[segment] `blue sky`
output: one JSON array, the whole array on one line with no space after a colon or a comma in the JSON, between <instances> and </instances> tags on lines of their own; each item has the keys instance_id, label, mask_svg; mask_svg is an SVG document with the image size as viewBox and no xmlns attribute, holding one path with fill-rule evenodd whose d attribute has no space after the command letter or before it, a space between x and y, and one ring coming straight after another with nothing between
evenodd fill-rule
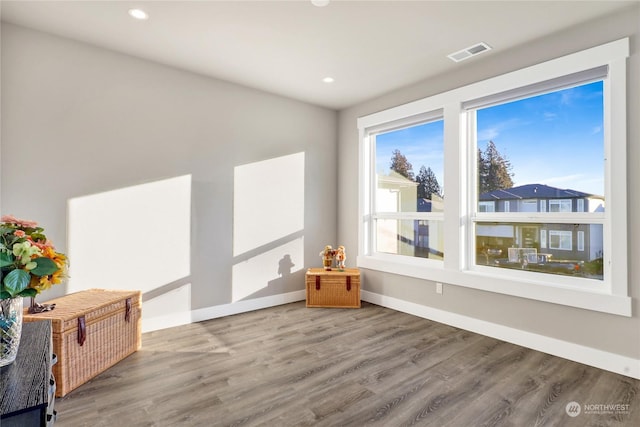
<instances>
[{"instance_id":1,"label":"blue sky","mask_svg":"<svg viewBox=\"0 0 640 427\"><path fill-rule=\"evenodd\" d=\"M483 109L477 111L478 147L484 149L489 140L493 141L499 150L512 164L513 180L516 185L539 183L565 189L571 189L604 196L603 87L602 81ZM388 173L392 150L397 148L407 157L417 175L421 166L431 167L442 187L443 183L443 123L439 121L380 135L376 138L377 168L378 172Z\"/></svg>"},{"instance_id":2,"label":"blue sky","mask_svg":"<svg viewBox=\"0 0 640 427\"><path fill-rule=\"evenodd\" d=\"M493 140L499 150L511 163L513 167L515 185L539 183L565 189L571 189L599 195L604 195L604 162L602 81L585 85L527 99L484 109L477 112L478 144L479 148L484 149L489 140Z\"/></svg>"},{"instance_id":3,"label":"blue sky","mask_svg":"<svg viewBox=\"0 0 640 427\"><path fill-rule=\"evenodd\" d=\"M388 174L393 151L398 148L412 165L414 174L418 175L421 166L430 167L435 174L441 187L443 186L444 157L443 132L443 120L432 122L379 135L376 138L376 169L378 173Z\"/></svg>"}]
</instances>

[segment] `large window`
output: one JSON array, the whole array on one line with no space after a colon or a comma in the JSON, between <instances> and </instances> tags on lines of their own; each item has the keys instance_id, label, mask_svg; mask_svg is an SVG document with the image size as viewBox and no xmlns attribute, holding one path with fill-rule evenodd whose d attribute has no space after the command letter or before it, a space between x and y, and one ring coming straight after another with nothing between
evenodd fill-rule
<instances>
[{"instance_id":1,"label":"large window","mask_svg":"<svg viewBox=\"0 0 640 427\"><path fill-rule=\"evenodd\" d=\"M604 220L605 148L604 132L605 110L605 82L608 76L608 67L597 68L482 98L465 103L470 132L468 141L477 148L476 170L478 221L503 220L512 213L514 221L508 237L503 236L505 226L475 225L476 265L515 268L558 275L569 275L602 280L604 247L601 232L592 232L601 229ZM550 218L568 223L563 229L548 229L548 246L542 247L540 239L541 223L548 222ZM592 236L588 250L573 251L578 244L576 232L571 227L578 228ZM514 260L507 256L508 251L515 253L524 250L537 255L520 260ZM583 213L585 202L601 206L599 212ZM500 208L489 215L483 207L489 199ZM599 267L597 272L584 268L584 264ZM526 219L517 222L521 212L528 212ZM493 254L492 264L486 262L489 253Z\"/></svg>"},{"instance_id":2,"label":"large window","mask_svg":"<svg viewBox=\"0 0 640 427\"><path fill-rule=\"evenodd\" d=\"M423 122L403 126L397 129L385 130L371 134L371 149L375 162L375 189L373 193L372 238L374 252L440 260L444 257L442 228L444 187L443 172L443 121L435 112L432 117Z\"/></svg>"},{"instance_id":3,"label":"large window","mask_svg":"<svg viewBox=\"0 0 640 427\"><path fill-rule=\"evenodd\" d=\"M626 59L629 49L628 39L624 39L359 118L360 140L360 215L358 265L365 268L617 314L631 315L631 301L627 289L626 195ZM425 191L426 177L439 185Z\"/></svg>"}]
</instances>

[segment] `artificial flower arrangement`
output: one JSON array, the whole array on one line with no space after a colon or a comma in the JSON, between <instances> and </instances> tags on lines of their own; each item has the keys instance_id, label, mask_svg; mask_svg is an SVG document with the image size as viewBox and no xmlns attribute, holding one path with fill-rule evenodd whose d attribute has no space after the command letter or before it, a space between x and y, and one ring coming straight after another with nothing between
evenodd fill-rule
<instances>
[{"instance_id":1,"label":"artificial flower arrangement","mask_svg":"<svg viewBox=\"0 0 640 427\"><path fill-rule=\"evenodd\" d=\"M0 267L2 279L0 285L0 300L18 297L33 297L55 284L60 284L67 277L68 267L68 261L65 255L56 251L52 243L44 234L44 229L38 226L36 222L28 220L22 220L6 214L0 218Z\"/></svg>"}]
</instances>

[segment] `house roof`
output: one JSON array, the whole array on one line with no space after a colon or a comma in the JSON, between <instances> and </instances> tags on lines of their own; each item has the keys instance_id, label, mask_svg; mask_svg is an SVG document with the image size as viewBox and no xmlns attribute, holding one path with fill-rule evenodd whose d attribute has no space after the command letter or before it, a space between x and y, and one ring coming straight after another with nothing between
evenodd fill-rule
<instances>
[{"instance_id":1,"label":"house roof","mask_svg":"<svg viewBox=\"0 0 640 427\"><path fill-rule=\"evenodd\" d=\"M479 200L483 201L500 200L538 199L569 199L590 197L601 198L603 197L570 189L562 189L541 184L528 184L507 189L493 191L484 193L480 195Z\"/></svg>"},{"instance_id":2,"label":"house roof","mask_svg":"<svg viewBox=\"0 0 640 427\"><path fill-rule=\"evenodd\" d=\"M388 175L382 174L377 174L378 185L383 188L395 188L397 189L405 187L417 187L418 183L412 180L405 177L394 171L389 171Z\"/></svg>"}]
</instances>

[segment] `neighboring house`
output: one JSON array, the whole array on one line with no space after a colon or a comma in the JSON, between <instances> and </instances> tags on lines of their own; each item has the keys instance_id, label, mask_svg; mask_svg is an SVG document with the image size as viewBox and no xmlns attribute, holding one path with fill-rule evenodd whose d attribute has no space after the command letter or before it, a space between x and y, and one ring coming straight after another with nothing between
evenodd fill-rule
<instances>
[{"instance_id":1,"label":"neighboring house","mask_svg":"<svg viewBox=\"0 0 640 427\"><path fill-rule=\"evenodd\" d=\"M415 212L417 195L417 183L401 175L394 171L390 171L388 175L377 174L378 187L376 194L376 204L378 212L394 213ZM413 224L393 218L377 219L377 229L376 244L378 252L415 256L415 241L413 229Z\"/></svg>"},{"instance_id":2,"label":"neighboring house","mask_svg":"<svg viewBox=\"0 0 640 427\"><path fill-rule=\"evenodd\" d=\"M557 259L567 259L587 261L602 257L603 243L602 226L590 224L530 223L505 223L477 226L477 246L479 253L488 249L502 249L505 257L508 248L535 248L540 253L548 253ZM604 212L604 197L573 190L562 189L540 184L529 184L511 188L484 193L479 196L478 212Z\"/></svg>"},{"instance_id":3,"label":"neighboring house","mask_svg":"<svg viewBox=\"0 0 640 427\"><path fill-rule=\"evenodd\" d=\"M417 221L414 230L416 237L416 256L428 258L443 259L444 255L444 236L441 221L424 221ZM432 194L432 199L421 198L417 199L417 212L444 212L444 200L436 194Z\"/></svg>"},{"instance_id":4,"label":"neighboring house","mask_svg":"<svg viewBox=\"0 0 640 427\"><path fill-rule=\"evenodd\" d=\"M397 218L377 219L376 249L381 252L428 258L442 259L444 242L441 230L441 221L419 220L400 220L402 213L443 212L443 200L434 195L432 200L417 197L417 183L391 170L388 175L377 175L378 188L376 194L377 211L387 213L398 213Z\"/></svg>"}]
</instances>

